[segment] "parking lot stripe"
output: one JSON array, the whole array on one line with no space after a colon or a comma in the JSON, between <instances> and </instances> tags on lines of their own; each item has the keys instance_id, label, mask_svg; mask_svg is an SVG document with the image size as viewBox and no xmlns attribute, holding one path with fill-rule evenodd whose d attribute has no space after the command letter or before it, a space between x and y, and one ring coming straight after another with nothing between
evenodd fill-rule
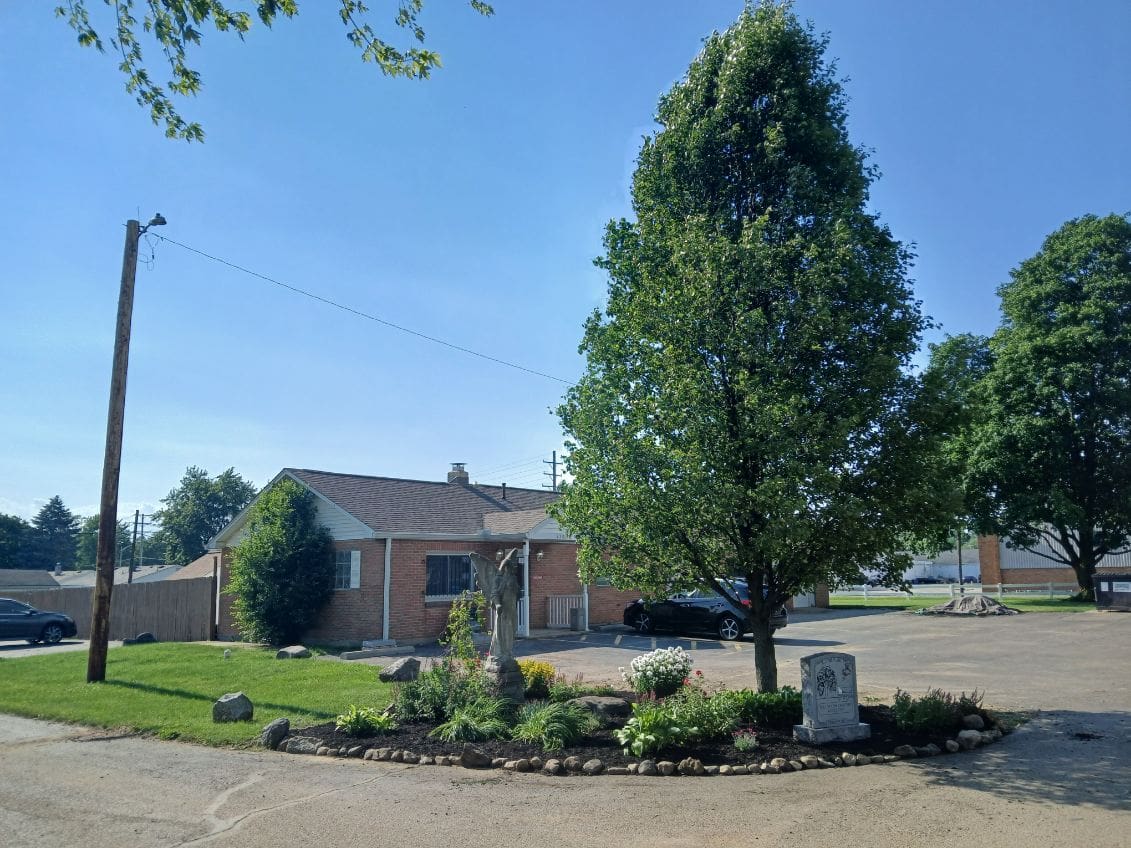
<instances>
[{"instance_id":1,"label":"parking lot stripe","mask_svg":"<svg viewBox=\"0 0 1131 848\"><path fill-rule=\"evenodd\" d=\"M657 641L655 637L651 637L651 649L656 651L657 647Z\"/></svg>"},{"instance_id":2,"label":"parking lot stripe","mask_svg":"<svg viewBox=\"0 0 1131 848\"><path fill-rule=\"evenodd\" d=\"M697 640L689 640L691 649L695 650L696 649L698 648L698 644Z\"/></svg>"},{"instance_id":3,"label":"parking lot stripe","mask_svg":"<svg viewBox=\"0 0 1131 848\"><path fill-rule=\"evenodd\" d=\"M623 639L623 635L617 635L614 640L614 646L619 646L621 643Z\"/></svg>"}]
</instances>

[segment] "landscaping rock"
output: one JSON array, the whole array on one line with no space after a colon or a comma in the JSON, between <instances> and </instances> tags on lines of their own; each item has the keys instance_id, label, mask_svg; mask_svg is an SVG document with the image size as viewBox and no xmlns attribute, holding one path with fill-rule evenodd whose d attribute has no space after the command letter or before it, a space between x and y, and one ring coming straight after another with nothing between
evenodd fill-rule
<instances>
[{"instance_id":1,"label":"landscaping rock","mask_svg":"<svg viewBox=\"0 0 1131 848\"><path fill-rule=\"evenodd\" d=\"M557 775L563 771L562 765L560 761L556 759L548 759L542 767L541 771L545 774L550 775Z\"/></svg>"},{"instance_id":2,"label":"landscaping rock","mask_svg":"<svg viewBox=\"0 0 1131 848\"><path fill-rule=\"evenodd\" d=\"M670 776L676 772L676 764L671 761L661 761L656 764L656 767L659 773L664 776Z\"/></svg>"},{"instance_id":3,"label":"landscaping rock","mask_svg":"<svg viewBox=\"0 0 1131 848\"><path fill-rule=\"evenodd\" d=\"M532 770L537 771L542 769L544 764L543 760L539 756L535 756L530 758L530 764Z\"/></svg>"},{"instance_id":4,"label":"landscaping rock","mask_svg":"<svg viewBox=\"0 0 1131 848\"><path fill-rule=\"evenodd\" d=\"M933 743L928 743L930 744L917 749L917 752L922 756L936 756L941 753L941 749Z\"/></svg>"},{"instance_id":5,"label":"landscaping rock","mask_svg":"<svg viewBox=\"0 0 1131 848\"><path fill-rule=\"evenodd\" d=\"M809 769L815 769L820 767L819 762L817 757L812 755L804 755L799 758L799 761L804 768Z\"/></svg>"},{"instance_id":6,"label":"landscaping rock","mask_svg":"<svg viewBox=\"0 0 1131 848\"><path fill-rule=\"evenodd\" d=\"M436 761L435 757L431 755L424 755L420 757L420 765L434 765Z\"/></svg>"},{"instance_id":7,"label":"landscaping rock","mask_svg":"<svg viewBox=\"0 0 1131 848\"><path fill-rule=\"evenodd\" d=\"M378 748L375 758L380 761L391 761L393 750L386 747Z\"/></svg>"},{"instance_id":8,"label":"landscaping rock","mask_svg":"<svg viewBox=\"0 0 1131 848\"><path fill-rule=\"evenodd\" d=\"M796 771L801 771L805 768L803 764L798 760L788 760L789 770Z\"/></svg>"},{"instance_id":9,"label":"landscaping rock","mask_svg":"<svg viewBox=\"0 0 1131 848\"><path fill-rule=\"evenodd\" d=\"M682 775L701 776L704 772L704 765L700 760L689 757L680 761L677 767L678 772Z\"/></svg>"},{"instance_id":10,"label":"landscaping rock","mask_svg":"<svg viewBox=\"0 0 1131 848\"><path fill-rule=\"evenodd\" d=\"M842 764L846 766L854 766L856 763L856 756L850 753L842 753L839 758Z\"/></svg>"},{"instance_id":11,"label":"landscaping rock","mask_svg":"<svg viewBox=\"0 0 1131 848\"><path fill-rule=\"evenodd\" d=\"M583 764L579 757L574 756L570 756L565 758L562 762L563 767L568 771L573 772L581 771Z\"/></svg>"},{"instance_id":12,"label":"landscaping rock","mask_svg":"<svg viewBox=\"0 0 1131 848\"><path fill-rule=\"evenodd\" d=\"M630 774L629 768L625 767L608 767L605 773L609 775L626 775Z\"/></svg>"},{"instance_id":13,"label":"landscaping rock","mask_svg":"<svg viewBox=\"0 0 1131 848\"><path fill-rule=\"evenodd\" d=\"M837 763L833 760L822 758L818 758L818 763L821 768L832 768L836 767Z\"/></svg>"},{"instance_id":14,"label":"landscaping rock","mask_svg":"<svg viewBox=\"0 0 1131 848\"><path fill-rule=\"evenodd\" d=\"M954 753L959 751L961 747L957 741L953 740L946 740L944 744L947 751L951 753Z\"/></svg>"},{"instance_id":15,"label":"landscaping rock","mask_svg":"<svg viewBox=\"0 0 1131 848\"><path fill-rule=\"evenodd\" d=\"M492 758L491 765L492 768L501 768L506 762L505 758L500 757Z\"/></svg>"},{"instance_id":16,"label":"landscaping rock","mask_svg":"<svg viewBox=\"0 0 1131 848\"><path fill-rule=\"evenodd\" d=\"M516 760L515 767L516 771L525 773L531 771L531 765L530 760L524 758Z\"/></svg>"},{"instance_id":17,"label":"landscaping rock","mask_svg":"<svg viewBox=\"0 0 1131 848\"><path fill-rule=\"evenodd\" d=\"M783 767L788 766L788 761L784 758L778 757L772 759L769 763L770 766L777 769L780 773Z\"/></svg>"},{"instance_id":18,"label":"landscaping rock","mask_svg":"<svg viewBox=\"0 0 1131 848\"><path fill-rule=\"evenodd\" d=\"M420 755L410 751L403 751L402 762L409 764L418 764L420 761Z\"/></svg>"},{"instance_id":19,"label":"landscaping rock","mask_svg":"<svg viewBox=\"0 0 1131 848\"><path fill-rule=\"evenodd\" d=\"M376 760L377 750L370 748L365 751L361 759L368 761L372 761Z\"/></svg>"},{"instance_id":20,"label":"landscaping rock","mask_svg":"<svg viewBox=\"0 0 1131 848\"><path fill-rule=\"evenodd\" d=\"M971 750L977 747L983 741L981 732L976 730L969 729L960 731L955 739L961 747L966 750Z\"/></svg>"},{"instance_id":21,"label":"landscaping rock","mask_svg":"<svg viewBox=\"0 0 1131 848\"><path fill-rule=\"evenodd\" d=\"M132 638L127 638L123 640L123 645L149 644L157 642L156 637L150 632L143 632Z\"/></svg>"},{"instance_id":22,"label":"landscaping rock","mask_svg":"<svg viewBox=\"0 0 1131 848\"><path fill-rule=\"evenodd\" d=\"M712 765L704 766L705 770L705 776L715 776L719 774L720 768L719 766Z\"/></svg>"},{"instance_id":23,"label":"landscaping rock","mask_svg":"<svg viewBox=\"0 0 1131 848\"><path fill-rule=\"evenodd\" d=\"M230 722L251 720L253 716L253 704L243 692L223 694L213 705L212 718L214 722Z\"/></svg>"},{"instance_id":24,"label":"landscaping rock","mask_svg":"<svg viewBox=\"0 0 1131 848\"><path fill-rule=\"evenodd\" d=\"M582 767L583 773L591 776L599 774L605 769L603 762L599 759L594 758L586 761Z\"/></svg>"},{"instance_id":25,"label":"landscaping rock","mask_svg":"<svg viewBox=\"0 0 1131 848\"><path fill-rule=\"evenodd\" d=\"M590 712L605 726L619 723L620 719L627 718L631 712L629 701L621 698L608 696L584 696L572 699L568 703L584 708Z\"/></svg>"},{"instance_id":26,"label":"landscaping rock","mask_svg":"<svg viewBox=\"0 0 1131 848\"><path fill-rule=\"evenodd\" d=\"M318 749L321 745L320 741L306 737L296 736L287 740L286 753L311 755L316 754Z\"/></svg>"},{"instance_id":27,"label":"landscaping rock","mask_svg":"<svg viewBox=\"0 0 1131 848\"><path fill-rule=\"evenodd\" d=\"M637 774L644 776L656 776L658 773L658 768L656 762L649 759L644 759L637 766Z\"/></svg>"},{"instance_id":28,"label":"landscaping rock","mask_svg":"<svg viewBox=\"0 0 1131 848\"><path fill-rule=\"evenodd\" d=\"M414 657L405 657L395 661L381 669L378 676L382 682L409 682L417 679L420 672L420 660Z\"/></svg>"},{"instance_id":29,"label":"landscaping rock","mask_svg":"<svg viewBox=\"0 0 1131 848\"><path fill-rule=\"evenodd\" d=\"M631 763L627 766L627 770L629 774L634 775L638 773L639 763Z\"/></svg>"},{"instance_id":30,"label":"landscaping rock","mask_svg":"<svg viewBox=\"0 0 1131 848\"><path fill-rule=\"evenodd\" d=\"M317 756L328 756L333 752L328 746L322 745L317 748L316 752L315 752Z\"/></svg>"},{"instance_id":31,"label":"landscaping rock","mask_svg":"<svg viewBox=\"0 0 1131 848\"><path fill-rule=\"evenodd\" d=\"M965 729L980 730L978 731L985 729L985 722L981 715L975 713L967 715L962 718L962 724Z\"/></svg>"},{"instance_id":32,"label":"landscaping rock","mask_svg":"<svg viewBox=\"0 0 1131 848\"><path fill-rule=\"evenodd\" d=\"M491 766L492 758L487 753L480 749L469 743L465 743L459 758L460 765L466 768L487 768Z\"/></svg>"},{"instance_id":33,"label":"landscaping rock","mask_svg":"<svg viewBox=\"0 0 1131 848\"><path fill-rule=\"evenodd\" d=\"M725 764L717 768L719 775L724 776L731 776L734 772L734 767L727 764Z\"/></svg>"},{"instance_id":34,"label":"landscaping rock","mask_svg":"<svg viewBox=\"0 0 1131 848\"><path fill-rule=\"evenodd\" d=\"M902 758L913 758L918 756L918 750L913 746L904 744L896 747L893 753Z\"/></svg>"},{"instance_id":35,"label":"landscaping rock","mask_svg":"<svg viewBox=\"0 0 1131 848\"><path fill-rule=\"evenodd\" d=\"M290 731L290 720L284 717L273 720L262 729L259 739L260 744L264 747L273 750L278 749L280 744Z\"/></svg>"},{"instance_id":36,"label":"landscaping rock","mask_svg":"<svg viewBox=\"0 0 1131 848\"><path fill-rule=\"evenodd\" d=\"M882 756L884 764L893 762L897 761L901 758L899 756L892 754Z\"/></svg>"},{"instance_id":37,"label":"landscaping rock","mask_svg":"<svg viewBox=\"0 0 1131 848\"><path fill-rule=\"evenodd\" d=\"M765 762L760 765L760 772L763 774L777 774L781 773L781 768L773 763L765 763Z\"/></svg>"},{"instance_id":38,"label":"landscaping rock","mask_svg":"<svg viewBox=\"0 0 1131 848\"><path fill-rule=\"evenodd\" d=\"M740 775L744 776L749 774L751 772L746 765L739 764L741 765L735 765L731 767L731 774L738 776ZM722 774L722 768L720 768L720 774Z\"/></svg>"},{"instance_id":39,"label":"landscaping rock","mask_svg":"<svg viewBox=\"0 0 1131 848\"><path fill-rule=\"evenodd\" d=\"M435 758L436 765L443 766L452 766L452 759L446 755L442 755Z\"/></svg>"},{"instance_id":40,"label":"landscaping rock","mask_svg":"<svg viewBox=\"0 0 1131 848\"><path fill-rule=\"evenodd\" d=\"M392 752L390 759L390 761L397 763L403 762L404 754L404 750L397 749Z\"/></svg>"},{"instance_id":41,"label":"landscaping rock","mask_svg":"<svg viewBox=\"0 0 1131 848\"><path fill-rule=\"evenodd\" d=\"M292 659L307 658L311 657L311 652L305 646L299 645L292 645L280 649L276 654L276 659Z\"/></svg>"},{"instance_id":42,"label":"landscaping rock","mask_svg":"<svg viewBox=\"0 0 1131 848\"><path fill-rule=\"evenodd\" d=\"M517 771L517 760L507 760L502 767L504 770L511 771Z\"/></svg>"}]
</instances>

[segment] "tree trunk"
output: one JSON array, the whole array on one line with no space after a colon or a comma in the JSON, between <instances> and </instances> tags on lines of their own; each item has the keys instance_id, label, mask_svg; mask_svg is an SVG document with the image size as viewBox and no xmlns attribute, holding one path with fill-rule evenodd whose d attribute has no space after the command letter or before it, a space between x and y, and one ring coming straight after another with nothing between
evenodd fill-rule
<instances>
[{"instance_id":1,"label":"tree trunk","mask_svg":"<svg viewBox=\"0 0 1131 848\"><path fill-rule=\"evenodd\" d=\"M1079 528L1079 538L1078 557L1071 563L1081 590L1082 599L1095 601L1093 578L1097 564L1102 557L1096 555L1093 530L1090 521L1086 526Z\"/></svg>"},{"instance_id":2,"label":"tree trunk","mask_svg":"<svg viewBox=\"0 0 1131 848\"><path fill-rule=\"evenodd\" d=\"M778 687L778 679L775 647L768 622L754 618L751 623L757 684L757 692L769 692L776 691Z\"/></svg>"}]
</instances>

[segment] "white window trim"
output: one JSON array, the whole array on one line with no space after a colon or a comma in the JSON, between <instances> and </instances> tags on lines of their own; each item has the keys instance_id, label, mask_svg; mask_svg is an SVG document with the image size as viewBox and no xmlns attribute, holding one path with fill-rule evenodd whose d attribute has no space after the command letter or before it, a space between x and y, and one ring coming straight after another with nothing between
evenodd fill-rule
<instances>
[{"instance_id":1,"label":"white window trim","mask_svg":"<svg viewBox=\"0 0 1131 848\"><path fill-rule=\"evenodd\" d=\"M424 599L425 603L451 603L462 597L467 592L455 594L431 595L427 594L428 575L427 570L427 558L432 557L444 556L448 557L459 556L466 556L466 552L454 551L442 551L430 551L425 554L425 592ZM474 562L471 567L472 588L468 591L473 592L478 591L477 578Z\"/></svg>"},{"instance_id":2,"label":"white window trim","mask_svg":"<svg viewBox=\"0 0 1131 848\"><path fill-rule=\"evenodd\" d=\"M335 553L335 566L334 591L347 591L360 588L360 574L361 554L360 550L355 549L349 551L350 557L350 585L346 587L337 586L338 568L337 554L346 552L338 549Z\"/></svg>"}]
</instances>

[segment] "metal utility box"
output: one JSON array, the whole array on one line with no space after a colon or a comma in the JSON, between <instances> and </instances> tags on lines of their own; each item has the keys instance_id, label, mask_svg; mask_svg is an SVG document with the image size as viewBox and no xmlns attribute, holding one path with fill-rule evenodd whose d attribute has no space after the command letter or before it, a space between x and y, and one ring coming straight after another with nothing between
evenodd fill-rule
<instances>
[{"instance_id":1,"label":"metal utility box","mask_svg":"<svg viewBox=\"0 0 1131 848\"><path fill-rule=\"evenodd\" d=\"M1131 574L1117 574L1105 573L1093 575L1094 586L1097 609L1108 610L1131 611Z\"/></svg>"},{"instance_id":2,"label":"metal utility box","mask_svg":"<svg viewBox=\"0 0 1131 848\"><path fill-rule=\"evenodd\" d=\"M571 607L569 610L569 629L572 631L579 631L583 630L583 609L575 607Z\"/></svg>"}]
</instances>

